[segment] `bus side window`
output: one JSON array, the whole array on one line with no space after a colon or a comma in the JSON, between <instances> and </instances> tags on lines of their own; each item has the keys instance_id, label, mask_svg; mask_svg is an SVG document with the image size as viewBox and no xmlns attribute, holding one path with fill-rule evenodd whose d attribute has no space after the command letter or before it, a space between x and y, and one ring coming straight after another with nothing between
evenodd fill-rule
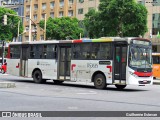
<instances>
[{"instance_id":1,"label":"bus side window","mask_svg":"<svg viewBox=\"0 0 160 120\"><path fill-rule=\"evenodd\" d=\"M20 51L20 45L12 45L14 46L10 46L10 58L13 59L19 59L20 57L20 53L21 49Z\"/></svg>"},{"instance_id":2,"label":"bus side window","mask_svg":"<svg viewBox=\"0 0 160 120\"><path fill-rule=\"evenodd\" d=\"M12 53L10 53L10 58L12 58Z\"/></svg>"},{"instance_id":3,"label":"bus side window","mask_svg":"<svg viewBox=\"0 0 160 120\"><path fill-rule=\"evenodd\" d=\"M73 59L80 59L81 58L80 55L81 57L80 44L76 44L72 46L73 48Z\"/></svg>"},{"instance_id":4,"label":"bus side window","mask_svg":"<svg viewBox=\"0 0 160 120\"><path fill-rule=\"evenodd\" d=\"M99 54L98 54L100 50L100 43L92 43L91 55L91 59L97 59Z\"/></svg>"}]
</instances>

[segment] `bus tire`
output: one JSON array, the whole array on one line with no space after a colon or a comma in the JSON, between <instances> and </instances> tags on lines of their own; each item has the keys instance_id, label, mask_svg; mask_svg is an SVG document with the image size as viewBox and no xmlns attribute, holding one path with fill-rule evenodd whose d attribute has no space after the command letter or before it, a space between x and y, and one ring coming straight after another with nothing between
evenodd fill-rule
<instances>
[{"instance_id":1,"label":"bus tire","mask_svg":"<svg viewBox=\"0 0 160 120\"><path fill-rule=\"evenodd\" d=\"M106 80L104 76L105 75L99 74L97 74L94 78L94 85L96 89L105 89L106 87Z\"/></svg>"},{"instance_id":2,"label":"bus tire","mask_svg":"<svg viewBox=\"0 0 160 120\"><path fill-rule=\"evenodd\" d=\"M119 85L117 84L115 85L118 90L122 90L128 85Z\"/></svg>"},{"instance_id":3,"label":"bus tire","mask_svg":"<svg viewBox=\"0 0 160 120\"><path fill-rule=\"evenodd\" d=\"M33 74L33 79L35 83L45 83L47 81L44 79L42 79L42 74L40 70L36 70Z\"/></svg>"},{"instance_id":4,"label":"bus tire","mask_svg":"<svg viewBox=\"0 0 160 120\"><path fill-rule=\"evenodd\" d=\"M56 84L61 84L65 81L54 80L53 79L55 85Z\"/></svg>"}]
</instances>

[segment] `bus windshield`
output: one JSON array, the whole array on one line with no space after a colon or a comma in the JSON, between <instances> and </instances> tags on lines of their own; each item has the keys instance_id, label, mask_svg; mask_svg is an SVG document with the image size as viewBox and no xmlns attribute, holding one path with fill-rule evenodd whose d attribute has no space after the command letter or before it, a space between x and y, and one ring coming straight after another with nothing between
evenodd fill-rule
<instances>
[{"instance_id":1,"label":"bus windshield","mask_svg":"<svg viewBox=\"0 0 160 120\"><path fill-rule=\"evenodd\" d=\"M144 46L146 47L138 45L132 45L134 46L130 46L129 55L129 65L130 67L139 68L151 68L152 66L152 58L151 49L148 45L148 47Z\"/></svg>"}]
</instances>

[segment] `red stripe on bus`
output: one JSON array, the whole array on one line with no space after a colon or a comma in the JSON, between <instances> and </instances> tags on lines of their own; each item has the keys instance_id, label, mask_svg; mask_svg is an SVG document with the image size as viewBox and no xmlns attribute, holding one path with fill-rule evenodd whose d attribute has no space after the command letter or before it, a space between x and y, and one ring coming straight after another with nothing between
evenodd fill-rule
<instances>
[{"instance_id":1,"label":"red stripe on bus","mask_svg":"<svg viewBox=\"0 0 160 120\"><path fill-rule=\"evenodd\" d=\"M16 68L19 68L19 62L18 65L17 64Z\"/></svg>"},{"instance_id":2,"label":"red stripe on bus","mask_svg":"<svg viewBox=\"0 0 160 120\"><path fill-rule=\"evenodd\" d=\"M112 72L112 66L105 66L110 69L110 72Z\"/></svg>"},{"instance_id":3,"label":"red stripe on bus","mask_svg":"<svg viewBox=\"0 0 160 120\"><path fill-rule=\"evenodd\" d=\"M135 71L134 73L135 75L143 77L148 76L152 76L152 72L139 72Z\"/></svg>"},{"instance_id":4,"label":"red stripe on bus","mask_svg":"<svg viewBox=\"0 0 160 120\"><path fill-rule=\"evenodd\" d=\"M71 69L72 71L75 66L76 68L76 64L72 64L71 67Z\"/></svg>"}]
</instances>

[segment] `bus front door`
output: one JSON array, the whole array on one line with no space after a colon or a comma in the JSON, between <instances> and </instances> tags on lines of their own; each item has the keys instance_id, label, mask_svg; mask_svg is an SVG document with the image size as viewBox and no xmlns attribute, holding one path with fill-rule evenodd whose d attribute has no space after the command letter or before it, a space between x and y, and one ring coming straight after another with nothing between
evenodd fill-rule
<instances>
[{"instance_id":1,"label":"bus front door","mask_svg":"<svg viewBox=\"0 0 160 120\"><path fill-rule=\"evenodd\" d=\"M58 66L59 72L58 79L63 80L70 80L70 71L71 57L71 47L69 46L61 46L60 49L59 57L60 55L58 62L59 60L59 68Z\"/></svg>"},{"instance_id":2,"label":"bus front door","mask_svg":"<svg viewBox=\"0 0 160 120\"><path fill-rule=\"evenodd\" d=\"M114 84L125 84L126 82L126 73L127 57L127 44L115 44L114 49L115 53L114 51L114 64L113 62L114 66L113 81Z\"/></svg>"},{"instance_id":3,"label":"bus front door","mask_svg":"<svg viewBox=\"0 0 160 120\"><path fill-rule=\"evenodd\" d=\"M21 59L20 64L20 76L27 77L28 75L28 53L29 49L28 51L29 47L26 45L22 45Z\"/></svg>"}]
</instances>

